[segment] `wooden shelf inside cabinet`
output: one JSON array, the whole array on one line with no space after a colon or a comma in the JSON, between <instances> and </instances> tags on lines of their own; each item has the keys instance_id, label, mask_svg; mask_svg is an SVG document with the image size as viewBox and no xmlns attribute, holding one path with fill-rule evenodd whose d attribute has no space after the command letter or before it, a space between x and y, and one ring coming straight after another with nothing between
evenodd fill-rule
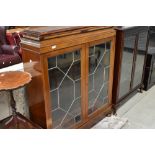
<instances>
[{"instance_id":1,"label":"wooden shelf inside cabinet","mask_svg":"<svg viewBox=\"0 0 155 155\"><path fill-rule=\"evenodd\" d=\"M32 75L32 83L27 87L27 91L29 99L30 116L33 121L44 128L83 128L87 123L87 125L94 120L101 119L104 115L112 111L112 97L113 73L115 50L115 31L113 27L99 26L101 27L93 26L88 26L72 27L69 26L65 27L41 27L29 29L24 32L24 38L22 38L22 47L23 53L24 69Z\"/></svg>"}]
</instances>

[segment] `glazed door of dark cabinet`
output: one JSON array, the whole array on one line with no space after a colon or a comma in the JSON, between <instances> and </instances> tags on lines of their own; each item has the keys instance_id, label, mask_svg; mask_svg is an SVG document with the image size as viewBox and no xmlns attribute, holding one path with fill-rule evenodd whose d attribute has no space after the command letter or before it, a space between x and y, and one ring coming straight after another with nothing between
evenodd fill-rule
<instances>
[{"instance_id":1,"label":"glazed door of dark cabinet","mask_svg":"<svg viewBox=\"0 0 155 155\"><path fill-rule=\"evenodd\" d=\"M149 54L149 51L153 50L155 53L154 47L155 49L155 26L151 27L149 29L149 39L148 52Z\"/></svg>"},{"instance_id":2,"label":"glazed door of dark cabinet","mask_svg":"<svg viewBox=\"0 0 155 155\"><path fill-rule=\"evenodd\" d=\"M132 89L136 87L137 86L142 83L142 79L144 67L145 59L146 52L147 38L148 33L149 32L145 31L138 34L138 41L136 53L135 58L135 68L134 72L133 81Z\"/></svg>"},{"instance_id":3,"label":"glazed door of dark cabinet","mask_svg":"<svg viewBox=\"0 0 155 155\"><path fill-rule=\"evenodd\" d=\"M119 92L119 99L128 93L130 90L132 75L133 62L134 58L134 52L136 39L136 35L125 35L124 38L124 48L122 50L122 57L120 77Z\"/></svg>"},{"instance_id":4,"label":"glazed door of dark cabinet","mask_svg":"<svg viewBox=\"0 0 155 155\"><path fill-rule=\"evenodd\" d=\"M155 83L155 57L153 57L152 60L151 72L150 81L149 83L151 84Z\"/></svg>"},{"instance_id":5,"label":"glazed door of dark cabinet","mask_svg":"<svg viewBox=\"0 0 155 155\"><path fill-rule=\"evenodd\" d=\"M110 63L113 61L112 56L112 47L114 43L112 41L108 40L106 41L102 41L89 44L88 51L87 55L88 55L88 98L88 109L87 107L88 116L90 116L96 112L98 111L96 110L102 109L102 108L110 103L109 96L110 86L110 82L112 83L112 80L110 81L110 70L111 72L113 65Z\"/></svg>"},{"instance_id":6,"label":"glazed door of dark cabinet","mask_svg":"<svg viewBox=\"0 0 155 155\"><path fill-rule=\"evenodd\" d=\"M76 48L74 46L74 49L71 49L67 50L67 49L59 51L56 53L61 53L63 54L56 55L48 58L48 67L49 81L50 87L51 105L52 127L53 128L70 128L74 125L82 121L82 117L81 98L81 70L84 66L81 65L82 49L82 47Z\"/></svg>"}]
</instances>

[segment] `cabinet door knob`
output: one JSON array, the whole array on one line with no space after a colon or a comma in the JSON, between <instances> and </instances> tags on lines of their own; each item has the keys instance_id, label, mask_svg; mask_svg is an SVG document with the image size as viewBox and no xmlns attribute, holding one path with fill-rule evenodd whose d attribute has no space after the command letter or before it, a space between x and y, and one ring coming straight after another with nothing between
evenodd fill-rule
<instances>
[{"instance_id":1,"label":"cabinet door knob","mask_svg":"<svg viewBox=\"0 0 155 155\"><path fill-rule=\"evenodd\" d=\"M52 45L51 47L52 49L56 49L56 45Z\"/></svg>"}]
</instances>

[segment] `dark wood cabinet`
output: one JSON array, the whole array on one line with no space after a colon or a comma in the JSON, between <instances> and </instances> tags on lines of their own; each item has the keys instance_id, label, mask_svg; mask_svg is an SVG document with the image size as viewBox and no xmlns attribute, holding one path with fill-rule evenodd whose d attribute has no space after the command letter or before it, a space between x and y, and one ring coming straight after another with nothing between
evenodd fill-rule
<instances>
[{"instance_id":1,"label":"dark wood cabinet","mask_svg":"<svg viewBox=\"0 0 155 155\"><path fill-rule=\"evenodd\" d=\"M111 27L94 27L90 26L88 27L51 27L31 28L24 32L24 37L22 40L22 45L24 66L24 70L28 72L32 75L32 81L27 88L27 91L29 99L30 119L44 128L84 128L96 122L104 116L112 111L112 95L113 73L115 50L115 30Z\"/></svg>"},{"instance_id":2,"label":"dark wood cabinet","mask_svg":"<svg viewBox=\"0 0 155 155\"><path fill-rule=\"evenodd\" d=\"M145 65L145 60L147 51L148 37L148 27L142 27L116 27L116 48L115 61L113 91L113 102L114 106L116 106L121 105L119 104L124 102L122 101L130 95L133 91L143 87L143 76Z\"/></svg>"}]
</instances>

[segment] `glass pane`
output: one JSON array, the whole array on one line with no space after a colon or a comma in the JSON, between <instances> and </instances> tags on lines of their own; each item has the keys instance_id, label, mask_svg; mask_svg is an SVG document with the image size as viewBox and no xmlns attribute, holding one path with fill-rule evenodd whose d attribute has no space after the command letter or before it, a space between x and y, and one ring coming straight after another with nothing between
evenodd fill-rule
<instances>
[{"instance_id":1,"label":"glass pane","mask_svg":"<svg viewBox=\"0 0 155 155\"><path fill-rule=\"evenodd\" d=\"M108 96L108 85L109 77L110 59L110 50L111 42L108 42L93 46L89 48L89 73L88 78L89 82L88 87L88 114L90 114L101 107L105 104L108 103L107 100L105 100Z\"/></svg>"},{"instance_id":2,"label":"glass pane","mask_svg":"<svg viewBox=\"0 0 155 155\"><path fill-rule=\"evenodd\" d=\"M105 70L104 75L105 73L104 77L105 75L105 81L108 81L109 79L109 75L110 67L109 66L104 69Z\"/></svg>"},{"instance_id":3,"label":"glass pane","mask_svg":"<svg viewBox=\"0 0 155 155\"><path fill-rule=\"evenodd\" d=\"M104 56L104 64L105 68L107 66L109 66L110 60L110 50L107 50Z\"/></svg>"},{"instance_id":4,"label":"glass pane","mask_svg":"<svg viewBox=\"0 0 155 155\"><path fill-rule=\"evenodd\" d=\"M73 53L74 61L76 61L80 60L80 50L78 50Z\"/></svg>"},{"instance_id":5,"label":"glass pane","mask_svg":"<svg viewBox=\"0 0 155 155\"><path fill-rule=\"evenodd\" d=\"M52 110L54 110L58 108L58 90L56 88L56 90L51 92L50 94L51 96L51 100L53 101L52 104Z\"/></svg>"},{"instance_id":6,"label":"glass pane","mask_svg":"<svg viewBox=\"0 0 155 155\"><path fill-rule=\"evenodd\" d=\"M71 52L56 56L57 57L50 58L48 59L49 75L49 80L51 92L50 90L51 99L52 119L53 124L53 128L69 128L76 123L81 121L81 61L80 50L76 50L76 51Z\"/></svg>"},{"instance_id":7,"label":"glass pane","mask_svg":"<svg viewBox=\"0 0 155 155\"><path fill-rule=\"evenodd\" d=\"M150 82L153 83L155 82L155 60L153 59L152 71L151 76Z\"/></svg>"},{"instance_id":8,"label":"glass pane","mask_svg":"<svg viewBox=\"0 0 155 155\"><path fill-rule=\"evenodd\" d=\"M57 67L65 74L68 70L73 62L73 53L67 53L69 54L65 54L57 56Z\"/></svg>"},{"instance_id":9,"label":"glass pane","mask_svg":"<svg viewBox=\"0 0 155 155\"><path fill-rule=\"evenodd\" d=\"M155 53L155 26L151 26L150 29L149 36L149 40L148 53Z\"/></svg>"},{"instance_id":10,"label":"glass pane","mask_svg":"<svg viewBox=\"0 0 155 155\"><path fill-rule=\"evenodd\" d=\"M51 57L48 61L48 67L49 69L52 68L56 67L56 57L52 58Z\"/></svg>"},{"instance_id":11,"label":"glass pane","mask_svg":"<svg viewBox=\"0 0 155 155\"><path fill-rule=\"evenodd\" d=\"M132 72L133 58L133 52L135 44L135 38L137 37L133 36L127 36L126 38L125 36L124 43L123 54L122 58L121 69L120 81L119 94L119 98L120 98L129 92L130 88L131 76Z\"/></svg>"},{"instance_id":12,"label":"glass pane","mask_svg":"<svg viewBox=\"0 0 155 155\"><path fill-rule=\"evenodd\" d=\"M74 63L70 69L68 73L68 77L69 76L74 80L79 80L81 76L81 66L80 68L81 64L80 61L78 61L74 62ZM73 75L73 73L74 73L74 74Z\"/></svg>"},{"instance_id":13,"label":"glass pane","mask_svg":"<svg viewBox=\"0 0 155 155\"><path fill-rule=\"evenodd\" d=\"M81 84L81 80L76 80L75 83L75 98L77 98L81 96L81 89L79 89Z\"/></svg>"},{"instance_id":14,"label":"glass pane","mask_svg":"<svg viewBox=\"0 0 155 155\"><path fill-rule=\"evenodd\" d=\"M101 88L101 92L96 99L94 103L93 111L94 110L102 107L104 103L105 104L109 102L104 102L107 97L108 99L108 83L104 83L106 84Z\"/></svg>"},{"instance_id":15,"label":"glass pane","mask_svg":"<svg viewBox=\"0 0 155 155\"><path fill-rule=\"evenodd\" d=\"M49 71L49 76L50 82L49 80L50 84L50 89L53 90L54 90L59 87L60 84L65 74L58 68L51 68Z\"/></svg>"},{"instance_id":16,"label":"glass pane","mask_svg":"<svg viewBox=\"0 0 155 155\"><path fill-rule=\"evenodd\" d=\"M146 50L147 36L147 31L139 34L138 45L136 60L135 68L134 79L133 84L133 88L139 85L142 81L143 70L145 57Z\"/></svg>"},{"instance_id":17,"label":"glass pane","mask_svg":"<svg viewBox=\"0 0 155 155\"><path fill-rule=\"evenodd\" d=\"M89 86L88 92L89 91L90 93L93 89L94 83L94 74L91 74L91 76L90 74L88 78L89 82L88 80Z\"/></svg>"}]
</instances>

